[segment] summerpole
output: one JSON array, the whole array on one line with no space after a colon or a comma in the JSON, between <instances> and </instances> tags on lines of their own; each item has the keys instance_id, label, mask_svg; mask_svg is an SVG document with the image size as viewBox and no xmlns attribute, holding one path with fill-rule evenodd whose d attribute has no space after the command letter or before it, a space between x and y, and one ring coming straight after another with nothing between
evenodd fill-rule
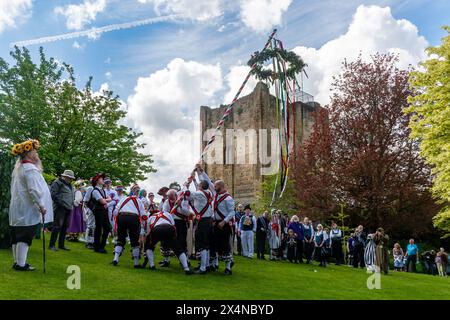
<instances>
[{"instance_id":1,"label":"summerpole","mask_svg":"<svg viewBox=\"0 0 450 320\"><path fill-rule=\"evenodd\" d=\"M231 103L228 106L222 117L218 122L217 126L213 134L203 150L200 157L198 163L201 163L205 154L206 154L209 148L215 140L217 134L223 125L226 119L231 112L243 89L247 83L251 75L252 70L257 66L256 62L251 66L251 70L250 70ZM269 46L277 31L277 29L274 29L265 45L263 49L264 50ZM171 215L175 213L179 205L182 201L177 201L171 211ZM184 195L184 193L181 193L179 199L180 200Z\"/></svg>"}]
</instances>

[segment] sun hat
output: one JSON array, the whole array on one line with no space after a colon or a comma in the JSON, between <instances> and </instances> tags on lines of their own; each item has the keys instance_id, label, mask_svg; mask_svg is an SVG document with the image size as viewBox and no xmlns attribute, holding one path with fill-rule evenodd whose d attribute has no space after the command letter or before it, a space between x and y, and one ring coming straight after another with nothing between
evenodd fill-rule
<instances>
[{"instance_id":1,"label":"sun hat","mask_svg":"<svg viewBox=\"0 0 450 320\"><path fill-rule=\"evenodd\" d=\"M62 177L66 177L71 179L75 179L74 172L71 170L66 170L62 173L64 174L61 174Z\"/></svg>"}]
</instances>

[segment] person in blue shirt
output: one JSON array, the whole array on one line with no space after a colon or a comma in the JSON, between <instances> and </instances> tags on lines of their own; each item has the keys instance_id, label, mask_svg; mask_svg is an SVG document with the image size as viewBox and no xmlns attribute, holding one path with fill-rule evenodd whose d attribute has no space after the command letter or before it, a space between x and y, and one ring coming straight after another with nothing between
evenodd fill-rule
<instances>
[{"instance_id":1,"label":"person in blue shirt","mask_svg":"<svg viewBox=\"0 0 450 320\"><path fill-rule=\"evenodd\" d=\"M418 260L419 251L418 246L414 243L414 239L410 239L406 251L406 271L409 272L416 272L416 264Z\"/></svg>"},{"instance_id":2,"label":"person in blue shirt","mask_svg":"<svg viewBox=\"0 0 450 320\"><path fill-rule=\"evenodd\" d=\"M296 252L294 259L295 263L303 263L303 250L304 232L303 225L301 224L297 215L293 215L290 222L288 226L288 230L292 230L294 234L296 241L296 247L295 254Z\"/></svg>"}]
</instances>

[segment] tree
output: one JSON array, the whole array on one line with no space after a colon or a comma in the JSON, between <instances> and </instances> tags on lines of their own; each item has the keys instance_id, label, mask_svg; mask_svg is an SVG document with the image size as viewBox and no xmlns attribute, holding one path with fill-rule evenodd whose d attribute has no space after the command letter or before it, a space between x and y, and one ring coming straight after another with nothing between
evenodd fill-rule
<instances>
[{"instance_id":1,"label":"tree","mask_svg":"<svg viewBox=\"0 0 450 320\"><path fill-rule=\"evenodd\" d=\"M20 49L16 47L11 54L16 64L10 67L4 60L0 58L0 137L11 144L31 138L39 139L42 145L41 156L47 174L58 175L68 168L72 169L79 178L87 179L100 171L108 173L112 178L121 179L125 184L144 179L145 174L153 172L151 156L143 154L139 151L146 145L137 142L140 134L119 123L127 113L122 110L120 98L108 90L98 93L92 91L92 77L81 90L77 88L73 68L67 64L58 64L53 58L47 59L41 47L39 54L39 65L34 64L27 48Z\"/></svg>"},{"instance_id":2,"label":"tree","mask_svg":"<svg viewBox=\"0 0 450 320\"><path fill-rule=\"evenodd\" d=\"M408 83L409 71L396 68L398 58L391 54L376 54L367 63L360 57L352 63L344 62L342 72L339 76L335 77L332 89L331 103L328 107L328 116L316 116L317 121L310 138L301 148L297 161L296 178L299 197L306 211L322 212L322 218L331 219L340 206L345 205L350 225L364 224L370 231L382 225L387 231L403 237L418 236L431 230L431 217L438 208L430 196L431 176L429 168L419 154L419 145L416 139L409 139L409 116L402 113L408 104L407 98L411 93Z\"/></svg>"},{"instance_id":3,"label":"tree","mask_svg":"<svg viewBox=\"0 0 450 320\"><path fill-rule=\"evenodd\" d=\"M294 165L293 175L298 197L300 201L302 211L305 215L314 220L329 217L335 210L336 204L333 198L333 177L331 169L332 162L331 157L332 138L330 128L327 109L323 108L319 108L314 114L314 123L312 128L310 137L299 148Z\"/></svg>"},{"instance_id":4,"label":"tree","mask_svg":"<svg viewBox=\"0 0 450 320\"><path fill-rule=\"evenodd\" d=\"M434 219L434 225L444 231L446 237L450 237L450 26L443 27L449 34L443 38L440 46L427 49L429 57L426 61L422 62L419 70L411 73L410 82L414 92L409 98L410 106L405 109L406 114L411 115L410 127L412 139L420 139L421 154L432 167L434 178L432 191L435 197L439 199L443 207L439 213Z\"/></svg>"}]
</instances>

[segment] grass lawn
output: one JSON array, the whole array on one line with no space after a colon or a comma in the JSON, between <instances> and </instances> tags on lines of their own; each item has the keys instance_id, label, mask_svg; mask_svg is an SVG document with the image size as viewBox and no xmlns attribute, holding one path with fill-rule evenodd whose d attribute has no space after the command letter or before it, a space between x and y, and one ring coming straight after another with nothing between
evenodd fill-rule
<instances>
[{"instance_id":1,"label":"grass lawn","mask_svg":"<svg viewBox=\"0 0 450 320\"><path fill-rule=\"evenodd\" d=\"M67 243L72 250L68 252L55 252L47 251L47 273L43 275L41 254L42 244L40 240L35 240L29 255L29 262L38 269L34 272L16 272L11 269L12 259L10 250L0 250L0 299L415 299L450 299L450 279L420 274L394 273L381 277L381 290L369 290L366 285L368 274L363 270L356 270L346 266L321 268L316 265L298 265L285 262L275 262L252 260L236 257L232 276L223 276L223 263L220 271L202 276L198 275L186 276L183 272L176 259L172 258L170 267L154 271L133 269L128 245L117 268L109 264L112 259L112 245L108 245L108 254L102 256L84 248L83 243ZM68 290L65 282L69 276L66 272L68 265L78 265L81 270L81 290ZM159 255L155 261L160 261ZM193 261L193 267L198 264Z\"/></svg>"}]
</instances>

